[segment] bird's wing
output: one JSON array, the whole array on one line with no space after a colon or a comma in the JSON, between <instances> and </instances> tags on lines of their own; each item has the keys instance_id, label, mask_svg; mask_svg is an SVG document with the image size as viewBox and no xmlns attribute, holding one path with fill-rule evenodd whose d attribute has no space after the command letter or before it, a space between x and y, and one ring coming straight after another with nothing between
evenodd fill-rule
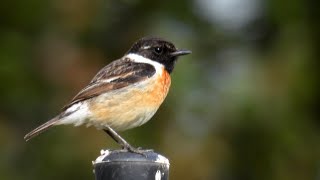
<instances>
[{"instance_id":1,"label":"bird's wing","mask_svg":"<svg viewBox=\"0 0 320 180\"><path fill-rule=\"evenodd\" d=\"M87 86L83 89L72 99L70 103L63 107L63 111L70 107L74 104L81 101L92 98L99 95L103 93L110 92L117 89L123 88L130 85L144 80L154 75L156 71L152 64L142 63L133 62L126 58L125 58L114 61L100 70L97 74Z\"/></svg>"}]
</instances>

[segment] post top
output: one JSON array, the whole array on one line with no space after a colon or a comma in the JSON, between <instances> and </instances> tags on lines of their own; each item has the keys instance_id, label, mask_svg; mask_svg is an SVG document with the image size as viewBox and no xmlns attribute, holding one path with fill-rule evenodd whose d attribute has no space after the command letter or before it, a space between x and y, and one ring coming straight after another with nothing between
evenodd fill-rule
<instances>
[{"instance_id":1,"label":"post top","mask_svg":"<svg viewBox=\"0 0 320 180\"><path fill-rule=\"evenodd\" d=\"M169 160L165 157L157 153L152 151L148 151L144 152L144 155L130 152L122 150L102 150L100 151L101 155L94 161L93 160L93 164L97 164L105 162L124 162L122 161L129 162L127 161L134 162L150 162L164 164L169 166Z\"/></svg>"}]
</instances>

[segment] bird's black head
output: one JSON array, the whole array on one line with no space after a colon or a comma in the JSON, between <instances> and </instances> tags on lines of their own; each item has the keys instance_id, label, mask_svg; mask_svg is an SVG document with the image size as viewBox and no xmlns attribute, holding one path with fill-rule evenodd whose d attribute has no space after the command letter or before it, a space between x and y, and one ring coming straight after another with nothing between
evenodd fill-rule
<instances>
[{"instance_id":1,"label":"bird's black head","mask_svg":"<svg viewBox=\"0 0 320 180\"><path fill-rule=\"evenodd\" d=\"M133 53L136 54L140 55L151 60L156 61L164 65L165 68L170 74L174 68L174 65L178 57L178 56L190 54L192 52L188 50L178 50L171 42L164 40L160 38L150 37L145 37L135 42L128 52L127 54Z\"/></svg>"}]
</instances>

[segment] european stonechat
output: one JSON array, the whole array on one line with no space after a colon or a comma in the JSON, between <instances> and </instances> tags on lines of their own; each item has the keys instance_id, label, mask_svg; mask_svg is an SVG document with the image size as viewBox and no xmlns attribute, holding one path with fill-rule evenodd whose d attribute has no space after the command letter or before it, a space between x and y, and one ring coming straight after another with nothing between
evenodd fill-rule
<instances>
[{"instance_id":1,"label":"european stonechat","mask_svg":"<svg viewBox=\"0 0 320 180\"><path fill-rule=\"evenodd\" d=\"M132 152L139 152L129 144L120 136L115 132L125 130L140 126L152 118L164 100L168 92L171 82L170 74L173 70L178 56L190 54L190 50L178 50L172 43L162 39L149 37L143 38L134 43L127 53L121 58L112 62L100 70L88 85L83 89L72 99L70 103L63 107L62 112L52 119L26 134L24 138L27 141L54 126L66 124L94 126L98 129L102 129L110 135L122 148Z\"/></svg>"}]
</instances>

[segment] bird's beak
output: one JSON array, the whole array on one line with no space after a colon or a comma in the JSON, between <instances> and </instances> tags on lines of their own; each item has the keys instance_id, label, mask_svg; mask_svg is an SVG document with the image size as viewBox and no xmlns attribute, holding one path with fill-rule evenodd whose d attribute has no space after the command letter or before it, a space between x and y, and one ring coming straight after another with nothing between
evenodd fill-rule
<instances>
[{"instance_id":1,"label":"bird's beak","mask_svg":"<svg viewBox=\"0 0 320 180\"><path fill-rule=\"evenodd\" d=\"M171 56L175 57L176 56L180 56L189 54L193 53L189 50L178 50L176 51L172 53L171 52Z\"/></svg>"}]
</instances>

